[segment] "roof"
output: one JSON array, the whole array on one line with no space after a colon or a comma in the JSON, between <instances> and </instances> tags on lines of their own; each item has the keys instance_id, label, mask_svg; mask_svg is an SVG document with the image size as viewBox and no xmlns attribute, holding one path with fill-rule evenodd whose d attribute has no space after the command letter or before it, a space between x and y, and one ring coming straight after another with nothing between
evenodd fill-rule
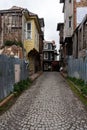
<instances>
[{"instance_id":1,"label":"roof","mask_svg":"<svg viewBox=\"0 0 87 130\"><path fill-rule=\"evenodd\" d=\"M60 0L60 3L64 3L66 1L64 0Z\"/></svg>"},{"instance_id":2,"label":"roof","mask_svg":"<svg viewBox=\"0 0 87 130\"><path fill-rule=\"evenodd\" d=\"M16 6L12 6L9 10L13 10L11 9L16 10L23 10L24 8Z\"/></svg>"},{"instance_id":3,"label":"roof","mask_svg":"<svg viewBox=\"0 0 87 130\"><path fill-rule=\"evenodd\" d=\"M45 18L39 18L39 20L41 27L44 27L45 26L44 19Z\"/></svg>"},{"instance_id":4,"label":"roof","mask_svg":"<svg viewBox=\"0 0 87 130\"><path fill-rule=\"evenodd\" d=\"M48 44L52 44L53 46L57 46L56 45L54 40L50 41L44 41L44 43Z\"/></svg>"},{"instance_id":5,"label":"roof","mask_svg":"<svg viewBox=\"0 0 87 130\"><path fill-rule=\"evenodd\" d=\"M29 11L30 16L35 16L36 15L37 17L37 14L33 13Z\"/></svg>"}]
</instances>

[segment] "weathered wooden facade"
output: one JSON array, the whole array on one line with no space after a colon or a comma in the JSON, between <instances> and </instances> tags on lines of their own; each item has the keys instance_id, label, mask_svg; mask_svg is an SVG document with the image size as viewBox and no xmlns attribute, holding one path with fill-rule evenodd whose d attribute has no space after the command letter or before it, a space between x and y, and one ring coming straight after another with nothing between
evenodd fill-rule
<instances>
[{"instance_id":1,"label":"weathered wooden facade","mask_svg":"<svg viewBox=\"0 0 87 130\"><path fill-rule=\"evenodd\" d=\"M22 43L22 13L24 9L22 8L18 8L14 6L13 7L7 10L0 10L0 46L4 45L4 44L7 40L14 41L21 41Z\"/></svg>"}]
</instances>

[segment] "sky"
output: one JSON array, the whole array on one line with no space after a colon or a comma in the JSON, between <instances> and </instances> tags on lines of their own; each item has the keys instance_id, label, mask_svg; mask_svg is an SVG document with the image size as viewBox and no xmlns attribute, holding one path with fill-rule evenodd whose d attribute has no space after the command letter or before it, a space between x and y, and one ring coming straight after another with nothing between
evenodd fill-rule
<instances>
[{"instance_id":1,"label":"sky","mask_svg":"<svg viewBox=\"0 0 87 130\"><path fill-rule=\"evenodd\" d=\"M63 5L58 2L61 0L1 0L0 3L0 10L4 9L8 9L12 7L13 6L17 6L21 7L26 8L31 12L32 12L38 15L39 18L44 18L45 26L45 40L50 41L54 40L57 46L57 51L59 48L59 34L57 30L57 23L62 22L63 22L63 12L62 14Z\"/></svg>"}]
</instances>

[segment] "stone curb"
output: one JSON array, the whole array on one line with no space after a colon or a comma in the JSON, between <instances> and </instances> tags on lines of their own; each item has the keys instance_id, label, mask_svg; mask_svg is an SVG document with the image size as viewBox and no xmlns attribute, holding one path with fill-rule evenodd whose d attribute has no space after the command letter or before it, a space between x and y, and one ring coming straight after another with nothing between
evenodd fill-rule
<instances>
[{"instance_id":1,"label":"stone curb","mask_svg":"<svg viewBox=\"0 0 87 130\"><path fill-rule=\"evenodd\" d=\"M14 97L14 93L10 94L7 98L6 96L5 99L3 99L0 103L0 107L1 107L7 103L10 99ZM37 73L35 77L31 78L29 78L33 81L39 77L43 72L38 72L40 73Z\"/></svg>"},{"instance_id":2,"label":"stone curb","mask_svg":"<svg viewBox=\"0 0 87 130\"><path fill-rule=\"evenodd\" d=\"M79 92L81 94L87 99L87 95L83 94L80 89L79 89L77 85L76 85L71 81L69 79L69 81Z\"/></svg>"},{"instance_id":3,"label":"stone curb","mask_svg":"<svg viewBox=\"0 0 87 130\"><path fill-rule=\"evenodd\" d=\"M87 95L83 94L79 88L78 89L78 85L77 87L73 82L69 80L69 81L79 92L81 94L87 99ZM63 74L65 73L60 72L62 76L66 79L67 77L67 75ZM68 84L68 81L67 82Z\"/></svg>"},{"instance_id":4,"label":"stone curb","mask_svg":"<svg viewBox=\"0 0 87 130\"><path fill-rule=\"evenodd\" d=\"M9 96L4 99L2 99L4 100L0 102L0 107L1 107L7 103L10 99L14 97L14 94L10 94Z\"/></svg>"}]
</instances>

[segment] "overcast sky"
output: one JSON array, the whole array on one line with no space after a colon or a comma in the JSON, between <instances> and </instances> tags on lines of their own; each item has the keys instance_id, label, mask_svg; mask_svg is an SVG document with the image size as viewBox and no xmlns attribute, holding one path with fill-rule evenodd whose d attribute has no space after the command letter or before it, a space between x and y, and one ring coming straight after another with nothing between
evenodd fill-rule
<instances>
[{"instance_id":1,"label":"overcast sky","mask_svg":"<svg viewBox=\"0 0 87 130\"><path fill-rule=\"evenodd\" d=\"M19 6L25 8L26 8L30 11L38 15L39 18L42 18L43 16L45 23L45 40L49 40L50 41L55 40L55 41L57 45L57 50L59 47L58 31L56 31L57 27L57 23L62 22L63 22L62 4L59 3L59 0L1 0L0 3L0 10L5 9L11 8L13 6Z\"/></svg>"}]
</instances>

